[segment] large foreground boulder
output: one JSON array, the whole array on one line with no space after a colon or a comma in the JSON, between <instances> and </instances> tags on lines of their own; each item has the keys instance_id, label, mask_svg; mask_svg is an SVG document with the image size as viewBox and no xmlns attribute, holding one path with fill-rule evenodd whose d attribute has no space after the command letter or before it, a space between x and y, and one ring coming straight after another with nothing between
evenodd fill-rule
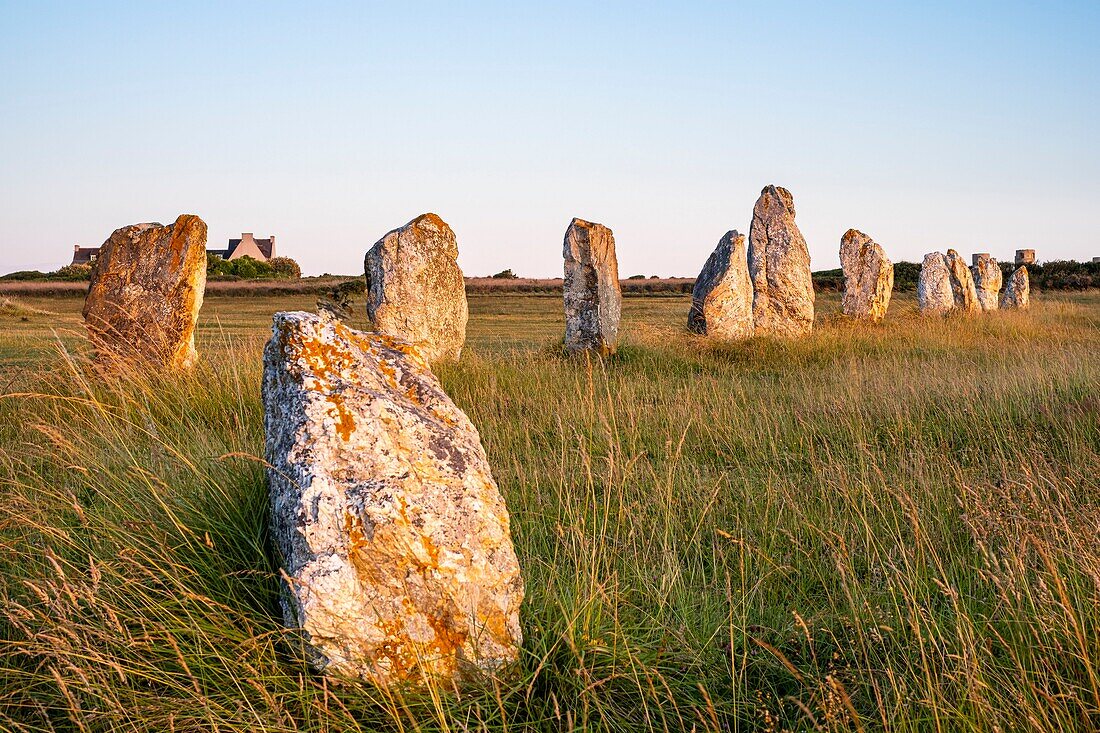
<instances>
[{"instance_id":1,"label":"large foreground boulder","mask_svg":"<svg viewBox=\"0 0 1100 733\"><path fill-rule=\"evenodd\" d=\"M977 298L980 308L984 311L992 311L997 309L1003 279L1003 275L997 260L990 255L983 253L975 256L975 262L971 269L975 285Z\"/></svg>"},{"instance_id":2,"label":"large foreground boulder","mask_svg":"<svg viewBox=\"0 0 1100 733\"><path fill-rule=\"evenodd\" d=\"M319 669L337 675L361 677L381 685L459 683L516 661L521 640L518 612L525 592L510 535L508 511L494 481L476 428L446 395L415 347L383 335L353 331L335 319L299 312L275 314L272 338L264 352L263 396L273 536L290 583L283 602L286 624L300 629Z\"/></svg>"},{"instance_id":3,"label":"large foreground boulder","mask_svg":"<svg viewBox=\"0 0 1100 733\"><path fill-rule=\"evenodd\" d=\"M738 340L751 337L754 332L752 312L753 295L752 284L748 272L745 236L735 231L730 231L723 236L706 262L695 283L692 294L692 302L688 318L688 326L690 330L721 340Z\"/></svg>"},{"instance_id":4,"label":"large foreground boulder","mask_svg":"<svg viewBox=\"0 0 1100 733\"><path fill-rule=\"evenodd\" d=\"M886 256L884 250L867 235L850 228L842 237L840 249L840 258L845 278L845 289L842 301L842 312L850 317L878 322L885 318L889 306L894 279L893 263Z\"/></svg>"},{"instance_id":5,"label":"large foreground boulder","mask_svg":"<svg viewBox=\"0 0 1100 733\"><path fill-rule=\"evenodd\" d=\"M1020 266L1012 273L1004 289L1000 302L1000 307L1006 309L1027 309L1030 305L1030 298L1029 275L1026 266Z\"/></svg>"},{"instance_id":6,"label":"large foreground boulder","mask_svg":"<svg viewBox=\"0 0 1100 733\"><path fill-rule=\"evenodd\" d=\"M590 350L605 356L615 352L621 315L621 295L614 238L611 230L603 225L574 218L566 231L563 244L564 271L565 350L574 353Z\"/></svg>"},{"instance_id":7,"label":"large foreground boulder","mask_svg":"<svg viewBox=\"0 0 1100 733\"><path fill-rule=\"evenodd\" d=\"M754 207L749 239L748 264L754 291L753 314L756 334L784 337L795 337L807 335L812 331L814 319L814 297L808 249L805 241L795 222L795 211L792 195L786 189L770 185L763 189Z\"/></svg>"},{"instance_id":8,"label":"large foreground boulder","mask_svg":"<svg viewBox=\"0 0 1100 733\"><path fill-rule=\"evenodd\" d=\"M415 344L429 362L459 358L464 344L468 310L463 274L457 262L458 250L454 232L438 215L427 213L386 234L366 253L365 260L368 315L376 331Z\"/></svg>"},{"instance_id":9,"label":"large foreground boulder","mask_svg":"<svg viewBox=\"0 0 1100 733\"><path fill-rule=\"evenodd\" d=\"M951 282L951 278L945 255L940 252L932 252L924 256L918 282L917 290L919 311L923 315L944 315L952 311L956 307Z\"/></svg>"},{"instance_id":10,"label":"large foreground boulder","mask_svg":"<svg viewBox=\"0 0 1100 733\"><path fill-rule=\"evenodd\" d=\"M91 281L83 312L90 338L99 358L107 362L132 364L161 369L187 369L197 361L194 333L205 290L207 226L198 216L184 214L170 226L154 223L137 224L117 229L101 247L91 275Z\"/></svg>"},{"instance_id":11,"label":"large foreground boulder","mask_svg":"<svg viewBox=\"0 0 1100 733\"><path fill-rule=\"evenodd\" d=\"M950 276L950 280L955 308L967 314L977 313L981 310L972 273L962 257L953 249L949 249L946 256L946 263Z\"/></svg>"}]
</instances>

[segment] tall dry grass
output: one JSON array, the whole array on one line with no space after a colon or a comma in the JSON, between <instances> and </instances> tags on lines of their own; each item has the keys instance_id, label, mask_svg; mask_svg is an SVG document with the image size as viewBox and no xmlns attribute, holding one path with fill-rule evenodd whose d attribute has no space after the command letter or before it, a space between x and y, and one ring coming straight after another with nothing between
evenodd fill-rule
<instances>
[{"instance_id":1,"label":"tall dry grass","mask_svg":"<svg viewBox=\"0 0 1100 733\"><path fill-rule=\"evenodd\" d=\"M562 358L549 338L530 348L491 352L484 348L507 317L474 310L470 349L461 362L440 369L446 388L479 428L509 508L529 594L523 608L524 658L515 675L463 693L385 693L351 681L335 684L312 673L280 626L276 598L280 582L268 548L257 342L232 333L206 342L206 362L191 376L164 378L135 373L99 380L81 359L60 351L0 406L0 728L38 730L598 730L1094 730L1100 725L1100 297L1048 300L1030 314L1005 313L981 319L920 320L904 302L881 327L858 327L827 316L804 342L715 346L682 332L678 304L646 306L619 355L607 363Z\"/></svg>"}]
</instances>

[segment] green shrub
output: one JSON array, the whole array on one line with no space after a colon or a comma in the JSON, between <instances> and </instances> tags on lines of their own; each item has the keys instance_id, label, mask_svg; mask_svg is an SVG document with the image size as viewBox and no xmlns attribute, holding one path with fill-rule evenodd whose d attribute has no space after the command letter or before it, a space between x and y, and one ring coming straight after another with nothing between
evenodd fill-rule
<instances>
[{"instance_id":1,"label":"green shrub","mask_svg":"<svg viewBox=\"0 0 1100 733\"><path fill-rule=\"evenodd\" d=\"M248 280L271 279L299 279L301 275L301 269L297 262L291 258L283 257L274 258L266 262L260 261L248 256L244 256L236 259L226 260L219 255L207 252L207 278L215 280L232 280L243 279Z\"/></svg>"},{"instance_id":2,"label":"green shrub","mask_svg":"<svg viewBox=\"0 0 1100 733\"><path fill-rule=\"evenodd\" d=\"M894 289L897 291L915 291L918 283L921 265L917 263L902 261L894 264Z\"/></svg>"},{"instance_id":3,"label":"green shrub","mask_svg":"<svg viewBox=\"0 0 1100 733\"><path fill-rule=\"evenodd\" d=\"M208 279L228 278L232 276L232 268L231 264L219 255L207 251L207 275Z\"/></svg>"},{"instance_id":4,"label":"green shrub","mask_svg":"<svg viewBox=\"0 0 1100 733\"><path fill-rule=\"evenodd\" d=\"M506 269L491 276L494 279L518 279L518 276L510 269Z\"/></svg>"},{"instance_id":5,"label":"green shrub","mask_svg":"<svg viewBox=\"0 0 1100 733\"><path fill-rule=\"evenodd\" d=\"M1027 266L1030 284L1034 287L1046 290L1084 290L1100 287L1100 263L1080 262L1069 260L1057 260ZM1000 264L1006 278L1017 268L1013 263L1004 262Z\"/></svg>"},{"instance_id":6,"label":"green shrub","mask_svg":"<svg viewBox=\"0 0 1100 733\"><path fill-rule=\"evenodd\" d=\"M90 280L92 269L91 265L71 264L62 267L50 275L50 279L70 281L85 281Z\"/></svg>"}]
</instances>

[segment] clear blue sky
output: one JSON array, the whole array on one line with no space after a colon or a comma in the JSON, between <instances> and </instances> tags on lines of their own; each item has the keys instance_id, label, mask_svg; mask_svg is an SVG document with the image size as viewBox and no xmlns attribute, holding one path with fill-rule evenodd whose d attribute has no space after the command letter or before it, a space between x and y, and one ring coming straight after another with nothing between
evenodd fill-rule
<instances>
[{"instance_id":1,"label":"clear blue sky","mask_svg":"<svg viewBox=\"0 0 1100 733\"><path fill-rule=\"evenodd\" d=\"M118 226L196 212L208 222L212 247L243 231L276 235L282 253L297 258L308 272L361 273L363 252L384 233L427 210L440 214L457 232L463 269L471 276L511 268L523 275L560 276L562 236L571 216L600 221L616 232L621 274L694 275L726 229L747 230L755 197L770 182L791 189L816 269L836 266L840 235L851 226L871 234L899 261L948 247L1009 257L1017 247L1036 247L1041 259L1100 257L1100 2L864 3L550 3L0 2L0 272L26 268L52 269L68 261L73 244L98 245Z\"/></svg>"}]
</instances>

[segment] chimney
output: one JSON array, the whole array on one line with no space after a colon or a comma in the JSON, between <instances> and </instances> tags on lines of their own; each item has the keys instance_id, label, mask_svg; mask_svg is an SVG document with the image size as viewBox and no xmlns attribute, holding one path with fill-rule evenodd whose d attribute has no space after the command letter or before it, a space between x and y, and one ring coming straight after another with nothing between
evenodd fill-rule
<instances>
[{"instance_id":1,"label":"chimney","mask_svg":"<svg viewBox=\"0 0 1100 733\"><path fill-rule=\"evenodd\" d=\"M271 234L269 238L270 244L270 258L276 257L275 240L275 235Z\"/></svg>"},{"instance_id":2,"label":"chimney","mask_svg":"<svg viewBox=\"0 0 1100 733\"><path fill-rule=\"evenodd\" d=\"M74 247L74 253L79 251L80 250L80 246L79 244L75 244Z\"/></svg>"}]
</instances>

